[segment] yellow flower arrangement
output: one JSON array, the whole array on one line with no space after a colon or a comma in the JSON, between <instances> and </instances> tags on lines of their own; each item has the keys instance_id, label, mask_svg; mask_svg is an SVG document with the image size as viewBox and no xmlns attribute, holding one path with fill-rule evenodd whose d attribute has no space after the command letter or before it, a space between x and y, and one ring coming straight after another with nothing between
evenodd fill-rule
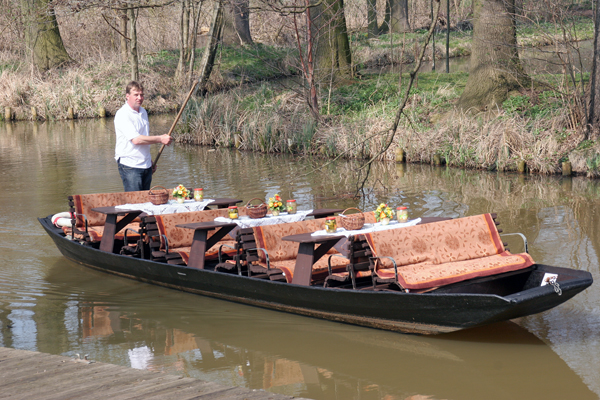
<instances>
[{"instance_id":1,"label":"yellow flower arrangement","mask_svg":"<svg viewBox=\"0 0 600 400\"><path fill-rule=\"evenodd\" d=\"M190 192L186 187L180 184L173 190L172 195L175 198L181 198L185 199L189 198Z\"/></svg>"},{"instance_id":2,"label":"yellow flower arrangement","mask_svg":"<svg viewBox=\"0 0 600 400\"><path fill-rule=\"evenodd\" d=\"M285 207L283 203L282 199L279 194L275 194L274 197L268 199L268 207L270 211L281 211L279 212L285 211Z\"/></svg>"},{"instance_id":3,"label":"yellow flower arrangement","mask_svg":"<svg viewBox=\"0 0 600 400\"><path fill-rule=\"evenodd\" d=\"M387 206L387 204L381 203L374 212L375 214L376 219L378 222L384 218L388 218L390 219L394 218L394 212L392 208Z\"/></svg>"}]
</instances>

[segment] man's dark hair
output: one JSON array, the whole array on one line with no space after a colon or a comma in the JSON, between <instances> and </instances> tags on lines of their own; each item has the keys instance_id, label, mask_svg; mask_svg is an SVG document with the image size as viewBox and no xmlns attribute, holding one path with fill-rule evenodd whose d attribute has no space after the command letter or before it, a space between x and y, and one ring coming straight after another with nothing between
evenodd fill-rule
<instances>
[{"instance_id":1,"label":"man's dark hair","mask_svg":"<svg viewBox=\"0 0 600 400\"><path fill-rule=\"evenodd\" d=\"M142 93L144 89L142 85L139 83L135 81L130 81L126 87L126 94L130 94L131 89L135 89L138 91L142 91Z\"/></svg>"}]
</instances>

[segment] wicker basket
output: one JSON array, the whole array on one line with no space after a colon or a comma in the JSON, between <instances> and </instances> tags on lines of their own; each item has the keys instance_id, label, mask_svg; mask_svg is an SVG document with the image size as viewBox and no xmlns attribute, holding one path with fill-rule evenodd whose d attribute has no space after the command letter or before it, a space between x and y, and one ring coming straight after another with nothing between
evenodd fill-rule
<instances>
[{"instance_id":1,"label":"wicker basket","mask_svg":"<svg viewBox=\"0 0 600 400\"><path fill-rule=\"evenodd\" d=\"M362 229L364 225L365 217L363 213L360 209L356 208L348 208L339 214L341 226L347 230L357 230ZM347 215L343 215L349 210L354 210L358 211L358 213Z\"/></svg>"},{"instance_id":2,"label":"wicker basket","mask_svg":"<svg viewBox=\"0 0 600 400\"><path fill-rule=\"evenodd\" d=\"M154 186L149 190L148 194L149 200L151 203L155 205L159 205L164 204L168 202L169 194L168 190L165 188L161 186ZM154 191L152 190L156 188L159 188L163 190L157 191L152 192Z\"/></svg>"},{"instance_id":3,"label":"wicker basket","mask_svg":"<svg viewBox=\"0 0 600 400\"><path fill-rule=\"evenodd\" d=\"M251 218L255 219L260 218L262 218L266 216L268 208L267 205L264 201L259 198L255 198L250 200L249 200L246 206L247 215ZM261 205L251 205L250 203L255 200L259 200L261 201Z\"/></svg>"}]
</instances>

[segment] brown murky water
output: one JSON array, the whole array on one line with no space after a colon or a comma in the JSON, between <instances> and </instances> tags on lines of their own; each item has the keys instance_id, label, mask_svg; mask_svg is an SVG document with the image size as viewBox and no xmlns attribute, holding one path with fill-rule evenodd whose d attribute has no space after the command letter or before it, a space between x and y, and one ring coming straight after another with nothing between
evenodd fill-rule
<instances>
[{"instance_id":1,"label":"brown murky water","mask_svg":"<svg viewBox=\"0 0 600 400\"><path fill-rule=\"evenodd\" d=\"M67 209L66 195L122 190L112 153L114 144L112 120L37 124L25 123L0 125L0 346L72 356L78 352L98 361L189 376L221 383L317 399L592 399L600 396L600 287L598 283L562 306L538 315L479 329L432 337L411 336L302 317L169 290L86 269L62 258L35 219ZM600 226L600 182L579 177L573 178L524 176L388 163L375 167L375 180L357 201L347 196L355 185L350 165L342 162L319 173L310 172L311 161L276 155L261 155L174 145L164 151L153 184L171 187L180 183L205 189L206 196L243 198L264 197L279 192L286 198L296 197L300 208L335 206L373 209L378 202L408 206L413 217L445 215L455 217L497 211L504 232L523 232L528 236L532 257L540 262L590 271L599 282ZM152 117L153 132L167 131L172 117ZM519 251L517 242L509 247Z\"/></svg>"}]
</instances>

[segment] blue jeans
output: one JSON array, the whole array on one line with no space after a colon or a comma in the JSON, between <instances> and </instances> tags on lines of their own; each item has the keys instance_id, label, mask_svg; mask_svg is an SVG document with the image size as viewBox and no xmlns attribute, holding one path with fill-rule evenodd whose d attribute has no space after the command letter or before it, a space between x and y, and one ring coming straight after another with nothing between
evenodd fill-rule
<instances>
[{"instance_id":1,"label":"blue jeans","mask_svg":"<svg viewBox=\"0 0 600 400\"><path fill-rule=\"evenodd\" d=\"M141 168L137 168L126 166L118 162L118 170L122 180L125 192L148 190L151 188L152 176L152 167L145 169Z\"/></svg>"}]
</instances>

